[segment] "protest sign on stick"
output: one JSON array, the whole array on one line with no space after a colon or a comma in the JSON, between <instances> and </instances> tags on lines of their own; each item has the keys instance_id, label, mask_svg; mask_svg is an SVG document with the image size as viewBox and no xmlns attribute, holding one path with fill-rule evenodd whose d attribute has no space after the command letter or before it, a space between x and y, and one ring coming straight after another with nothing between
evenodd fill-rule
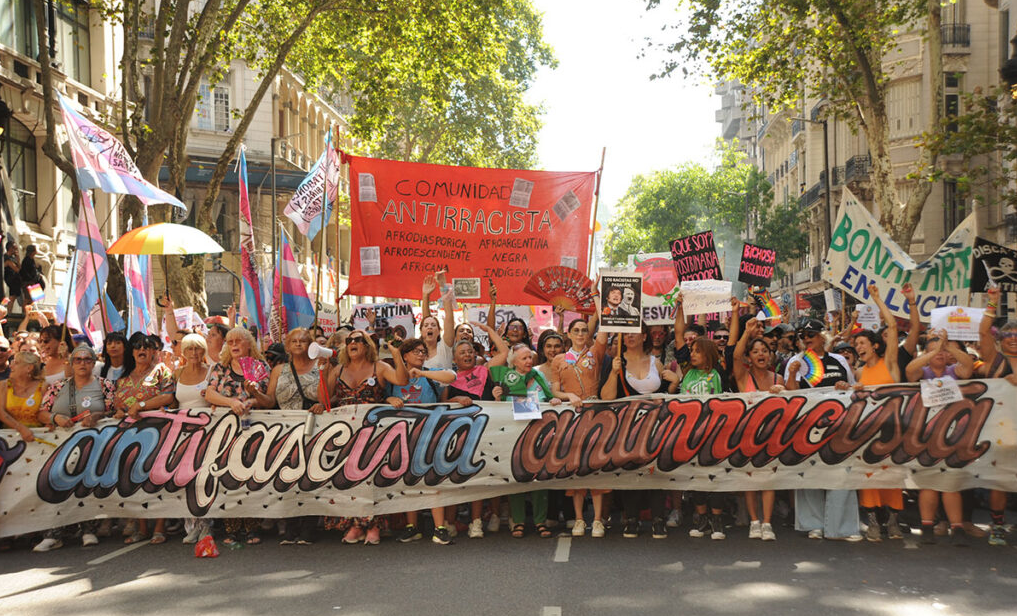
<instances>
[{"instance_id":1,"label":"protest sign on stick","mask_svg":"<svg viewBox=\"0 0 1017 616\"><path fill-rule=\"evenodd\" d=\"M639 333L641 329L641 298L642 276L634 272L628 272L610 269L601 269L599 298L600 322L600 329L607 332L628 333Z\"/></svg>"},{"instance_id":2,"label":"protest sign on stick","mask_svg":"<svg viewBox=\"0 0 1017 616\"><path fill-rule=\"evenodd\" d=\"M775 250L746 243L743 246L741 261L739 267L738 281L745 283L751 286L768 287L774 275L777 258Z\"/></svg>"},{"instance_id":3,"label":"protest sign on stick","mask_svg":"<svg viewBox=\"0 0 1017 616\"><path fill-rule=\"evenodd\" d=\"M353 315L353 325L355 329L366 329L369 323L367 319L367 311L372 308L375 313L375 321L374 326L375 332L379 337L388 339L397 334L404 339L413 336L415 324L412 305L410 302L397 302L395 303L363 304L355 304Z\"/></svg>"},{"instance_id":4,"label":"protest sign on stick","mask_svg":"<svg viewBox=\"0 0 1017 616\"><path fill-rule=\"evenodd\" d=\"M713 231L711 230L676 239L671 244L671 254L679 281L711 279L721 280L723 276L716 250Z\"/></svg>"},{"instance_id":5,"label":"protest sign on stick","mask_svg":"<svg viewBox=\"0 0 1017 616\"><path fill-rule=\"evenodd\" d=\"M954 306L934 309L931 315L930 325L931 329L941 329L945 330L949 339L959 341L979 341L979 327L985 309L966 307Z\"/></svg>"}]
</instances>

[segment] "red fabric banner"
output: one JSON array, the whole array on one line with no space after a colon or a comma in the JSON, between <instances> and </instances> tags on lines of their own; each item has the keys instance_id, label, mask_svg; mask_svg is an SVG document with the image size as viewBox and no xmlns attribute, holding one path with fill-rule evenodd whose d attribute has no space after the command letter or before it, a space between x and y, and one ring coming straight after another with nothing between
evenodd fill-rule
<instances>
[{"instance_id":1,"label":"red fabric banner","mask_svg":"<svg viewBox=\"0 0 1017 616\"><path fill-rule=\"evenodd\" d=\"M346 156L350 166L352 243L349 294L418 299L424 275L445 269L459 301L489 303L487 277L498 286L498 303L527 305L535 302L523 289L531 274L547 266L565 265L586 272L591 228L591 211L596 172L555 172L446 166Z\"/></svg>"}]
</instances>

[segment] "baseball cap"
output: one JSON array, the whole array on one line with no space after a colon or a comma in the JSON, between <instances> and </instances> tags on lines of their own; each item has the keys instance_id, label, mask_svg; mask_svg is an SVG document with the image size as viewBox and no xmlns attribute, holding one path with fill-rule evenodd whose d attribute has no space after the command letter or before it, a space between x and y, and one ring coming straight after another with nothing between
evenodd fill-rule
<instances>
[{"instance_id":1,"label":"baseball cap","mask_svg":"<svg viewBox=\"0 0 1017 616\"><path fill-rule=\"evenodd\" d=\"M284 343L278 342L270 345L265 353L266 358L273 360L280 359L285 360L287 356Z\"/></svg>"},{"instance_id":2,"label":"baseball cap","mask_svg":"<svg viewBox=\"0 0 1017 616\"><path fill-rule=\"evenodd\" d=\"M825 329L823 322L815 318L803 317L797 325L796 330L799 331L807 331L816 333L821 332Z\"/></svg>"}]
</instances>

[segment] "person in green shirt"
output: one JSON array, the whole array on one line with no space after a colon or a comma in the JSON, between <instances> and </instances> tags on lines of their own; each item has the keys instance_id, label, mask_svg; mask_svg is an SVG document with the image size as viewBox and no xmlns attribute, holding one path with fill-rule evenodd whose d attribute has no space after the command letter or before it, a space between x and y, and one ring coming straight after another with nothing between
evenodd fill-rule
<instances>
[{"instance_id":1,"label":"person in green shirt","mask_svg":"<svg viewBox=\"0 0 1017 616\"><path fill-rule=\"evenodd\" d=\"M496 400L528 399L533 392L539 402L547 402L553 406L561 405L561 399L552 396L551 388L540 371L534 369L535 352L522 342L511 346L507 360L508 366L490 366L490 377L496 385L492 392ZM543 538L550 538L553 532L547 527L548 489L509 495L513 537L522 538L525 533L526 496L530 496L533 506L533 519L538 535Z\"/></svg>"}]
</instances>

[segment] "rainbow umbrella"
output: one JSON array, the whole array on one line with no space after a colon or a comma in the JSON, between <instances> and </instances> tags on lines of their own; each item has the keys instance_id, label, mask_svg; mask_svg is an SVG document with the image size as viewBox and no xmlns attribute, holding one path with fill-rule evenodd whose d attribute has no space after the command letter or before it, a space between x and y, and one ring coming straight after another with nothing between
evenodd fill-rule
<instances>
[{"instance_id":1,"label":"rainbow umbrella","mask_svg":"<svg viewBox=\"0 0 1017 616\"><path fill-rule=\"evenodd\" d=\"M168 271L165 255L177 255L219 253L224 252L224 248L212 238L197 228L173 223L157 223L129 230L114 242L107 250L107 254L158 255L164 255L164 271Z\"/></svg>"}]
</instances>

